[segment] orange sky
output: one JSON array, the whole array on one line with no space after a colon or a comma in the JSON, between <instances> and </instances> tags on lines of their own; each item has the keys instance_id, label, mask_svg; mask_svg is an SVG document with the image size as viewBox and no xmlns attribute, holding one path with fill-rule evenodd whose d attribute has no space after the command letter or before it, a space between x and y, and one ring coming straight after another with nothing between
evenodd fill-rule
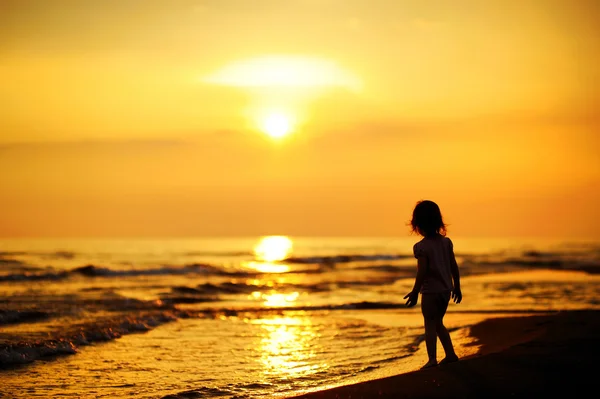
<instances>
[{"instance_id":1,"label":"orange sky","mask_svg":"<svg viewBox=\"0 0 600 399\"><path fill-rule=\"evenodd\" d=\"M596 1L519 0L451 1L233 0L126 1L13 1L0 2L0 186L0 237L43 236L176 236L285 234L290 235L403 235L415 201L425 198L438 201L454 236L557 236L600 237L600 159L599 155L600 7ZM277 114L290 124L291 134L277 140L264 133L266 120Z\"/></svg>"}]
</instances>

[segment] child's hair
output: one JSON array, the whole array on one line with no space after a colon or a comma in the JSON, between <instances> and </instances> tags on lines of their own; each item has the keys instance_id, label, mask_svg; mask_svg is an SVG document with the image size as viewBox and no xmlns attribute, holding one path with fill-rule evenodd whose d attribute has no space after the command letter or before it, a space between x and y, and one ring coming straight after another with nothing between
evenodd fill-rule
<instances>
[{"instance_id":1,"label":"child's hair","mask_svg":"<svg viewBox=\"0 0 600 399\"><path fill-rule=\"evenodd\" d=\"M412 227L412 232L420 235L424 237L430 237L439 234L445 237L446 233L446 225L443 221L442 215L439 207L435 202L428 200L422 200L417 203L413 211L412 219L410 223Z\"/></svg>"}]
</instances>

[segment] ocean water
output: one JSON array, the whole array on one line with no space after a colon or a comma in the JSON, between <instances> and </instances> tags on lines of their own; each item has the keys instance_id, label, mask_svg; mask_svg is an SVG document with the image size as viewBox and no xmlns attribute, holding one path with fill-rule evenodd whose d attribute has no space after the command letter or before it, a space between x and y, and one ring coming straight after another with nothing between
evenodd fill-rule
<instances>
[{"instance_id":1,"label":"ocean water","mask_svg":"<svg viewBox=\"0 0 600 399\"><path fill-rule=\"evenodd\" d=\"M424 337L419 308L405 308L403 297L412 287L416 270L411 248L417 237L387 238L248 237L204 239L0 240L0 398L125 398L259 398L291 396L300 392L398 373L416 353ZM463 303L450 305L449 315L525 314L569 309L600 309L600 241L563 239L464 239L452 237L462 277ZM451 327L455 331L469 327L468 316Z\"/></svg>"}]
</instances>

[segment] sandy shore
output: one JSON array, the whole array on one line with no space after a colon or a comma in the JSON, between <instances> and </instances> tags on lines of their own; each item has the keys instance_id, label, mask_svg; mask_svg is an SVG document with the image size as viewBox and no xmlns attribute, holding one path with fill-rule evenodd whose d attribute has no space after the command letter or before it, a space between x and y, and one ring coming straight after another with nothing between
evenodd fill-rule
<instances>
[{"instance_id":1,"label":"sandy shore","mask_svg":"<svg viewBox=\"0 0 600 399\"><path fill-rule=\"evenodd\" d=\"M469 335L471 339L457 345L458 353L475 353L462 358L460 362L393 376L296 396L296 399L436 398L521 398L555 397L559 394L574 397L597 389L597 363L600 359L600 311L566 311L545 315L488 319L470 328Z\"/></svg>"}]
</instances>

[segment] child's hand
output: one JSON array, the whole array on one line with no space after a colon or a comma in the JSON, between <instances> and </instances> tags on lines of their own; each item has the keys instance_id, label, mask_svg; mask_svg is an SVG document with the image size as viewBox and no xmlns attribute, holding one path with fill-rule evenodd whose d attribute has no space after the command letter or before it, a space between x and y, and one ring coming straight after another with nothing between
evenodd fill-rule
<instances>
[{"instance_id":1,"label":"child's hand","mask_svg":"<svg viewBox=\"0 0 600 399\"><path fill-rule=\"evenodd\" d=\"M407 299L406 304L407 307L412 307L416 305L418 301L418 297L419 293L418 291L411 291L411 292L407 294L404 298L405 299Z\"/></svg>"},{"instance_id":2,"label":"child's hand","mask_svg":"<svg viewBox=\"0 0 600 399\"><path fill-rule=\"evenodd\" d=\"M455 303L459 304L462 300L462 293L460 288L455 288L452 292L452 299L453 299Z\"/></svg>"}]
</instances>

